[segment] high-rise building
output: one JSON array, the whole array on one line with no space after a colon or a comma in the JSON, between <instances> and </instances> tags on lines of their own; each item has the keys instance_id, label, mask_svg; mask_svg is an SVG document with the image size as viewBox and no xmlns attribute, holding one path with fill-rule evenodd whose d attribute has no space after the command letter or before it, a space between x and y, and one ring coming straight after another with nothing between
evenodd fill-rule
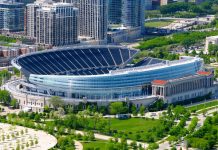
<instances>
[{"instance_id":1,"label":"high-rise building","mask_svg":"<svg viewBox=\"0 0 218 150\"><path fill-rule=\"evenodd\" d=\"M131 28L137 28L142 31L144 31L144 26L145 12L145 0L109 0L108 17L109 23L112 24L123 24L124 27ZM148 0L147 1L147 5L149 5L148 3L152 1Z\"/></svg>"},{"instance_id":2,"label":"high-rise building","mask_svg":"<svg viewBox=\"0 0 218 150\"><path fill-rule=\"evenodd\" d=\"M41 5L46 5L54 3L51 1L53 0L37 0L33 3L31 3L26 5L25 16L25 27L26 35L32 38L36 38L36 13L37 9L41 8L43 6Z\"/></svg>"},{"instance_id":3,"label":"high-rise building","mask_svg":"<svg viewBox=\"0 0 218 150\"><path fill-rule=\"evenodd\" d=\"M145 13L144 14L145 6L145 1L143 0L123 0L122 9L122 22L125 27L141 27L143 32L144 27Z\"/></svg>"},{"instance_id":4,"label":"high-rise building","mask_svg":"<svg viewBox=\"0 0 218 150\"><path fill-rule=\"evenodd\" d=\"M122 10L122 0L109 0L108 9L108 22L111 24L121 24Z\"/></svg>"},{"instance_id":5,"label":"high-rise building","mask_svg":"<svg viewBox=\"0 0 218 150\"><path fill-rule=\"evenodd\" d=\"M77 6L78 4L79 12L79 23L80 33L79 31L80 36L89 37L91 38L99 44L102 44L107 42L107 36L108 18L108 0L79 0Z\"/></svg>"},{"instance_id":6,"label":"high-rise building","mask_svg":"<svg viewBox=\"0 0 218 150\"><path fill-rule=\"evenodd\" d=\"M26 26L26 32L27 36L34 38L36 37L36 12L39 7L40 9L40 3L34 3L30 4L27 4L26 9L26 24L25 22Z\"/></svg>"},{"instance_id":7,"label":"high-rise building","mask_svg":"<svg viewBox=\"0 0 218 150\"><path fill-rule=\"evenodd\" d=\"M52 4L44 4L40 6L41 7L36 10L36 21L35 19L36 27L36 39L37 43L42 44L57 46L71 45L77 43L78 41L78 9L74 7L73 8L73 4L65 3L54 3ZM32 24L28 24L28 26L30 25ZM34 28L33 26L32 29Z\"/></svg>"},{"instance_id":8,"label":"high-rise building","mask_svg":"<svg viewBox=\"0 0 218 150\"><path fill-rule=\"evenodd\" d=\"M151 10L152 8L152 0L145 0L145 10Z\"/></svg>"},{"instance_id":9,"label":"high-rise building","mask_svg":"<svg viewBox=\"0 0 218 150\"><path fill-rule=\"evenodd\" d=\"M23 3L19 3L11 1L0 1L0 30L2 30L12 32L23 31L24 29L24 5Z\"/></svg>"}]
</instances>

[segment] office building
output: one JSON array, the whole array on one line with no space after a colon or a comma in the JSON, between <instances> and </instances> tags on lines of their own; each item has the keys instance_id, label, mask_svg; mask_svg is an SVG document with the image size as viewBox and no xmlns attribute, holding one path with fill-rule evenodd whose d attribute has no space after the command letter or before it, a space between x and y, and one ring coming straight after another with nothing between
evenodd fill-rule
<instances>
[{"instance_id":1,"label":"office building","mask_svg":"<svg viewBox=\"0 0 218 150\"><path fill-rule=\"evenodd\" d=\"M24 29L24 5L23 3L19 3L10 1L4 1L0 2L0 30L3 31L15 32L19 31L23 31Z\"/></svg>"}]
</instances>

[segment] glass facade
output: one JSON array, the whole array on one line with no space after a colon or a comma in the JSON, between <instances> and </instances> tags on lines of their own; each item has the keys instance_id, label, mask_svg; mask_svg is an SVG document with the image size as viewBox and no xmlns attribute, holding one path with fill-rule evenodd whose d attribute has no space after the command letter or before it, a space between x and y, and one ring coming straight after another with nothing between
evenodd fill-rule
<instances>
[{"instance_id":1,"label":"glass facade","mask_svg":"<svg viewBox=\"0 0 218 150\"><path fill-rule=\"evenodd\" d=\"M119 24L121 23L122 13L122 0L109 0L108 9L108 20L110 24Z\"/></svg>"},{"instance_id":2,"label":"glass facade","mask_svg":"<svg viewBox=\"0 0 218 150\"><path fill-rule=\"evenodd\" d=\"M144 19L145 1L143 0L123 0L122 3L122 22L125 27L144 27Z\"/></svg>"},{"instance_id":3,"label":"glass facade","mask_svg":"<svg viewBox=\"0 0 218 150\"><path fill-rule=\"evenodd\" d=\"M73 76L63 75L40 75L30 74L29 81L34 84L38 86L39 89L44 89L48 94L55 95L77 99L98 100L103 100L122 99L127 97L131 99L131 98L135 97L149 95L151 92L150 82L156 79L164 80L182 77L190 75L194 75L197 71L201 69L203 63L202 59L193 57L194 58L189 59L170 62L166 64L156 64L152 66L145 66L115 71L111 71L111 72L107 74L95 75Z\"/></svg>"},{"instance_id":4,"label":"glass facade","mask_svg":"<svg viewBox=\"0 0 218 150\"><path fill-rule=\"evenodd\" d=\"M5 3L1 3L0 1L0 29L4 30L13 31L23 31L24 29L24 4L20 3L10 3L12 2Z\"/></svg>"}]
</instances>

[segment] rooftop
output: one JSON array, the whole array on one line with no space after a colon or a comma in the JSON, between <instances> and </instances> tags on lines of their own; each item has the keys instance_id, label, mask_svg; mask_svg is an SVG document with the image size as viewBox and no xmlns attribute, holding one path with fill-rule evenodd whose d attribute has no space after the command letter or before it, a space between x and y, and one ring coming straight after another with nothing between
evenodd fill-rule
<instances>
[{"instance_id":1,"label":"rooftop","mask_svg":"<svg viewBox=\"0 0 218 150\"><path fill-rule=\"evenodd\" d=\"M153 83L151 84L164 85L168 82L165 80L155 80L151 82Z\"/></svg>"},{"instance_id":2,"label":"rooftop","mask_svg":"<svg viewBox=\"0 0 218 150\"><path fill-rule=\"evenodd\" d=\"M208 76L211 75L211 72L202 71L198 71L197 74L202 75Z\"/></svg>"},{"instance_id":3,"label":"rooftop","mask_svg":"<svg viewBox=\"0 0 218 150\"><path fill-rule=\"evenodd\" d=\"M197 77L201 77L203 74L203 76L207 76L211 75L211 72L202 71L198 71L195 75L190 75L179 78L172 79L168 80L154 80L153 79L152 84L159 85L164 85L168 83L173 83L174 82L186 80L191 79L196 79Z\"/></svg>"}]
</instances>

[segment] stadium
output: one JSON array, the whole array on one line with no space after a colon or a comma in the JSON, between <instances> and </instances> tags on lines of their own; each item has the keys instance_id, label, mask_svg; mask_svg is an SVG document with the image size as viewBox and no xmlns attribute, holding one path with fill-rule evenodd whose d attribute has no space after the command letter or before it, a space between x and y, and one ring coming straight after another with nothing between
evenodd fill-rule
<instances>
[{"instance_id":1,"label":"stadium","mask_svg":"<svg viewBox=\"0 0 218 150\"><path fill-rule=\"evenodd\" d=\"M131 64L132 60L137 54L139 51L137 50L119 46L114 46L78 46L53 49L46 51L41 51L20 56L12 60L12 65L21 71L25 75L25 79L20 84L19 89L24 93L46 96L59 96L69 101L83 101L85 100L89 102L108 101L123 101L127 99L133 101L139 98L144 98L152 94L151 82L156 79L167 80L196 74L197 71L201 70L203 63L202 59L197 57L181 57L180 60L173 61L169 61L152 58L147 57L135 64Z\"/></svg>"}]
</instances>

